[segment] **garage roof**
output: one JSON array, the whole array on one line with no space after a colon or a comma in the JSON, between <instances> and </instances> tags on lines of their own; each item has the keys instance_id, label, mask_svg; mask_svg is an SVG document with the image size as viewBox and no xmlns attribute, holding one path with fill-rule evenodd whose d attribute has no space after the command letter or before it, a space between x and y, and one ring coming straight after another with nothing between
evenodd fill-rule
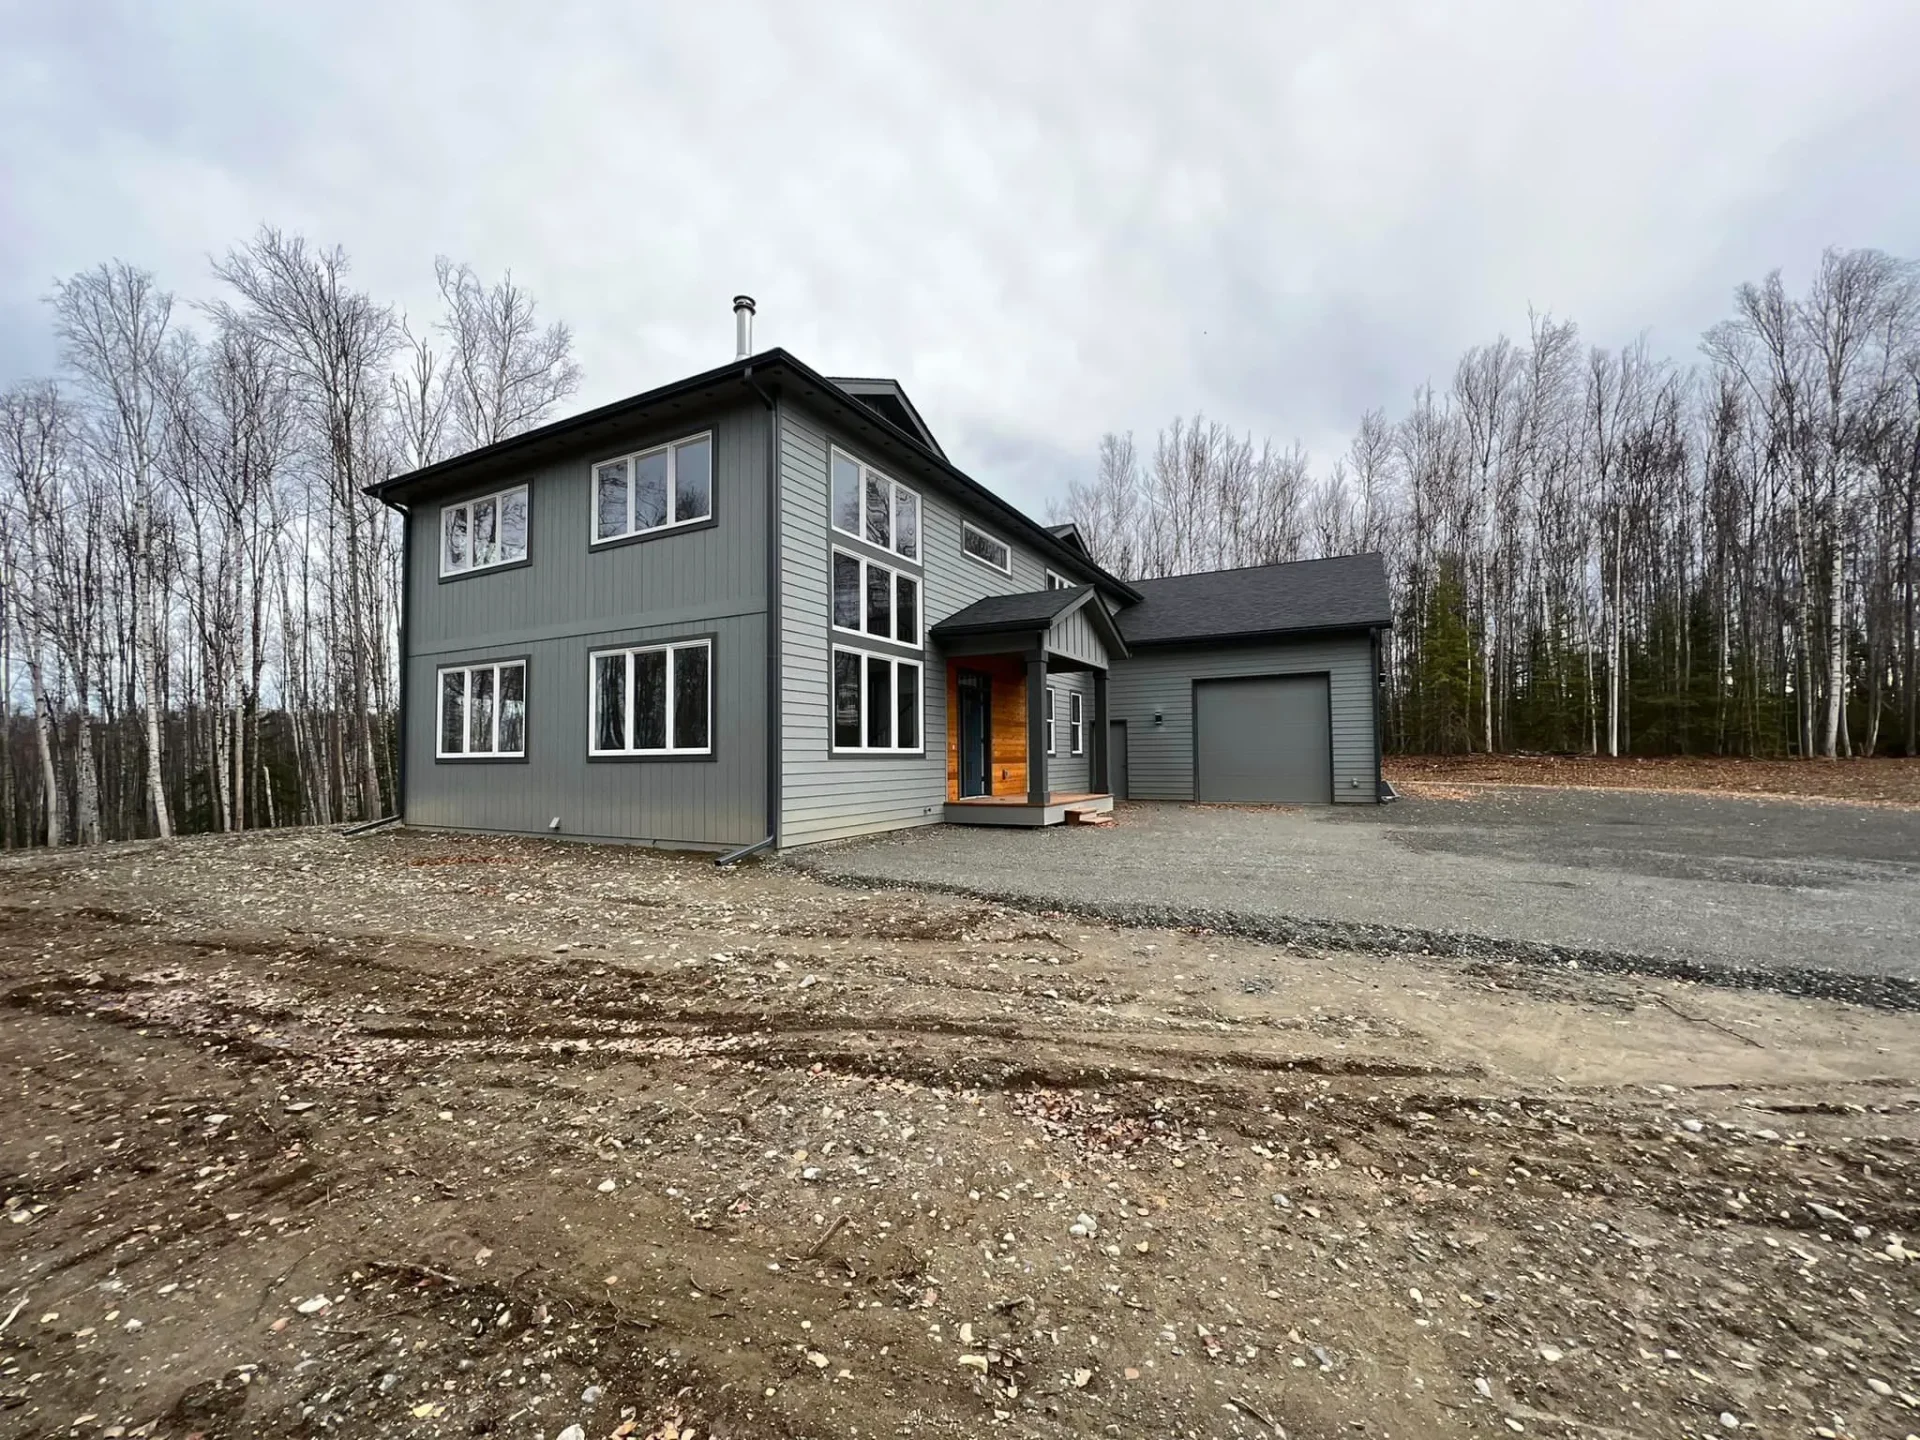
<instances>
[{"instance_id":1,"label":"garage roof","mask_svg":"<svg viewBox=\"0 0 1920 1440\"><path fill-rule=\"evenodd\" d=\"M1392 613L1383 558L1378 552L1132 582L1143 600L1118 614L1118 626L1129 646L1135 646L1391 626Z\"/></svg>"}]
</instances>

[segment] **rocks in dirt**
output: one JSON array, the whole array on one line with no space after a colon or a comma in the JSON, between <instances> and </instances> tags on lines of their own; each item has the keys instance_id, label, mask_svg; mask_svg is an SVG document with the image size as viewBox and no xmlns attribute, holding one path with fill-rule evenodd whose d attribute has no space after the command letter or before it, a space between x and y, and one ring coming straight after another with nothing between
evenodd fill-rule
<instances>
[{"instance_id":1,"label":"rocks in dirt","mask_svg":"<svg viewBox=\"0 0 1920 1440\"><path fill-rule=\"evenodd\" d=\"M297 1312L302 1315L312 1315L329 1308L332 1303L329 1297L323 1294L314 1296L299 1303L296 1307Z\"/></svg>"},{"instance_id":2,"label":"rocks in dirt","mask_svg":"<svg viewBox=\"0 0 1920 1440\"><path fill-rule=\"evenodd\" d=\"M1090 1238L1098 1234L1099 1226L1096 1218L1082 1211L1076 1217L1075 1221L1068 1228L1069 1235L1078 1238Z\"/></svg>"},{"instance_id":3,"label":"rocks in dirt","mask_svg":"<svg viewBox=\"0 0 1920 1440\"><path fill-rule=\"evenodd\" d=\"M1820 1219L1839 1224L1850 1224L1849 1218L1842 1212L1830 1206L1817 1202L1808 1202L1807 1208Z\"/></svg>"},{"instance_id":4,"label":"rocks in dirt","mask_svg":"<svg viewBox=\"0 0 1920 1440\"><path fill-rule=\"evenodd\" d=\"M580 1424L571 1424L564 1428L555 1435L554 1440L586 1440L586 1432Z\"/></svg>"},{"instance_id":5,"label":"rocks in dirt","mask_svg":"<svg viewBox=\"0 0 1920 1440\"><path fill-rule=\"evenodd\" d=\"M611 1178L607 1178L602 1181L597 1188L599 1193L606 1194L614 1193L617 1189L617 1182Z\"/></svg>"},{"instance_id":6,"label":"rocks in dirt","mask_svg":"<svg viewBox=\"0 0 1920 1440\"><path fill-rule=\"evenodd\" d=\"M1564 1352L1554 1345L1543 1345L1538 1348L1538 1353L1541 1359L1549 1364L1556 1364L1564 1358Z\"/></svg>"},{"instance_id":7,"label":"rocks in dirt","mask_svg":"<svg viewBox=\"0 0 1920 1440\"><path fill-rule=\"evenodd\" d=\"M1489 1381L1484 1377L1476 1377L1473 1383L1474 1388L1481 1397L1489 1399L1492 1397L1492 1388Z\"/></svg>"},{"instance_id":8,"label":"rocks in dirt","mask_svg":"<svg viewBox=\"0 0 1920 1440\"><path fill-rule=\"evenodd\" d=\"M1732 1431L1740 1428L1740 1422L1737 1416L1730 1412L1722 1411L1718 1418L1722 1427Z\"/></svg>"}]
</instances>

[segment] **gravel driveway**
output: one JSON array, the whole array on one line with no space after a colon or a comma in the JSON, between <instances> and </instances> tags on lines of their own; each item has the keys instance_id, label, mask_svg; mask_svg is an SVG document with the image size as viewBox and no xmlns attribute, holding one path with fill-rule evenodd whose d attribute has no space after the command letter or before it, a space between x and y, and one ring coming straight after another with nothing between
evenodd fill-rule
<instances>
[{"instance_id":1,"label":"gravel driveway","mask_svg":"<svg viewBox=\"0 0 1920 1440\"><path fill-rule=\"evenodd\" d=\"M1132 923L1194 925L1284 942L1584 964L1920 1008L1920 810L1672 794L1501 788L1460 800L1408 799L1387 807L1300 809L1140 804L1121 806L1113 829L1003 830L939 826L812 852L798 863L839 883L906 884L1089 913Z\"/></svg>"}]
</instances>

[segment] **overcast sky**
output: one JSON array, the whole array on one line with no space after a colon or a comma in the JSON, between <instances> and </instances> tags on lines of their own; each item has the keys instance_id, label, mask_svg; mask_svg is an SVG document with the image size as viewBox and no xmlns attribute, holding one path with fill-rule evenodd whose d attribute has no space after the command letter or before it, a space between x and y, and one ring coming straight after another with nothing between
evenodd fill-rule
<instances>
[{"instance_id":1,"label":"overcast sky","mask_svg":"<svg viewBox=\"0 0 1920 1440\"><path fill-rule=\"evenodd\" d=\"M1896 0L1435 3L960 5L700 4L343 0L321 4L0 0L0 385L55 365L42 297L54 278L116 255L150 268L185 299L211 294L206 260L266 221L348 249L363 286L428 316L435 252L514 274L575 331L593 405L731 358L730 296L744 289L760 300L759 343L783 345L826 373L899 376L958 463L1034 510L1070 475L1090 471L1099 435L1197 411L1331 455L1364 408L1400 413L1417 384L1445 380L1464 346L1525 327L1529 305L1578 319L1588 340L1615 345L1646 329L1659 349L1687 357L1736 284L1778 266L1803 277L1826 243L1920 255L1920 4Z\"/></svg>"}]
</instances>

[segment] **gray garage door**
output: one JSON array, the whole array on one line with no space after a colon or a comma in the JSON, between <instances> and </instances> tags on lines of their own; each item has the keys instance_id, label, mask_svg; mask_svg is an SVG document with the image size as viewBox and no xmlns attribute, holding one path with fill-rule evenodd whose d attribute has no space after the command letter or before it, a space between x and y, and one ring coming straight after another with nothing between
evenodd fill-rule
<instances>
[{"instance_id":1,"label":"gray garage door","mask_svg":"<svg viewBox=\"0 0 1920 1440\"><path fill-rule=\"evenodd\" d=\"M1254 803L1330 803L1333 796L1328 683L1326 676L1276 676L1199 682L1195 689L1196 729L1196 797L1202 801Z\"/></svg>"}]
</instances>

